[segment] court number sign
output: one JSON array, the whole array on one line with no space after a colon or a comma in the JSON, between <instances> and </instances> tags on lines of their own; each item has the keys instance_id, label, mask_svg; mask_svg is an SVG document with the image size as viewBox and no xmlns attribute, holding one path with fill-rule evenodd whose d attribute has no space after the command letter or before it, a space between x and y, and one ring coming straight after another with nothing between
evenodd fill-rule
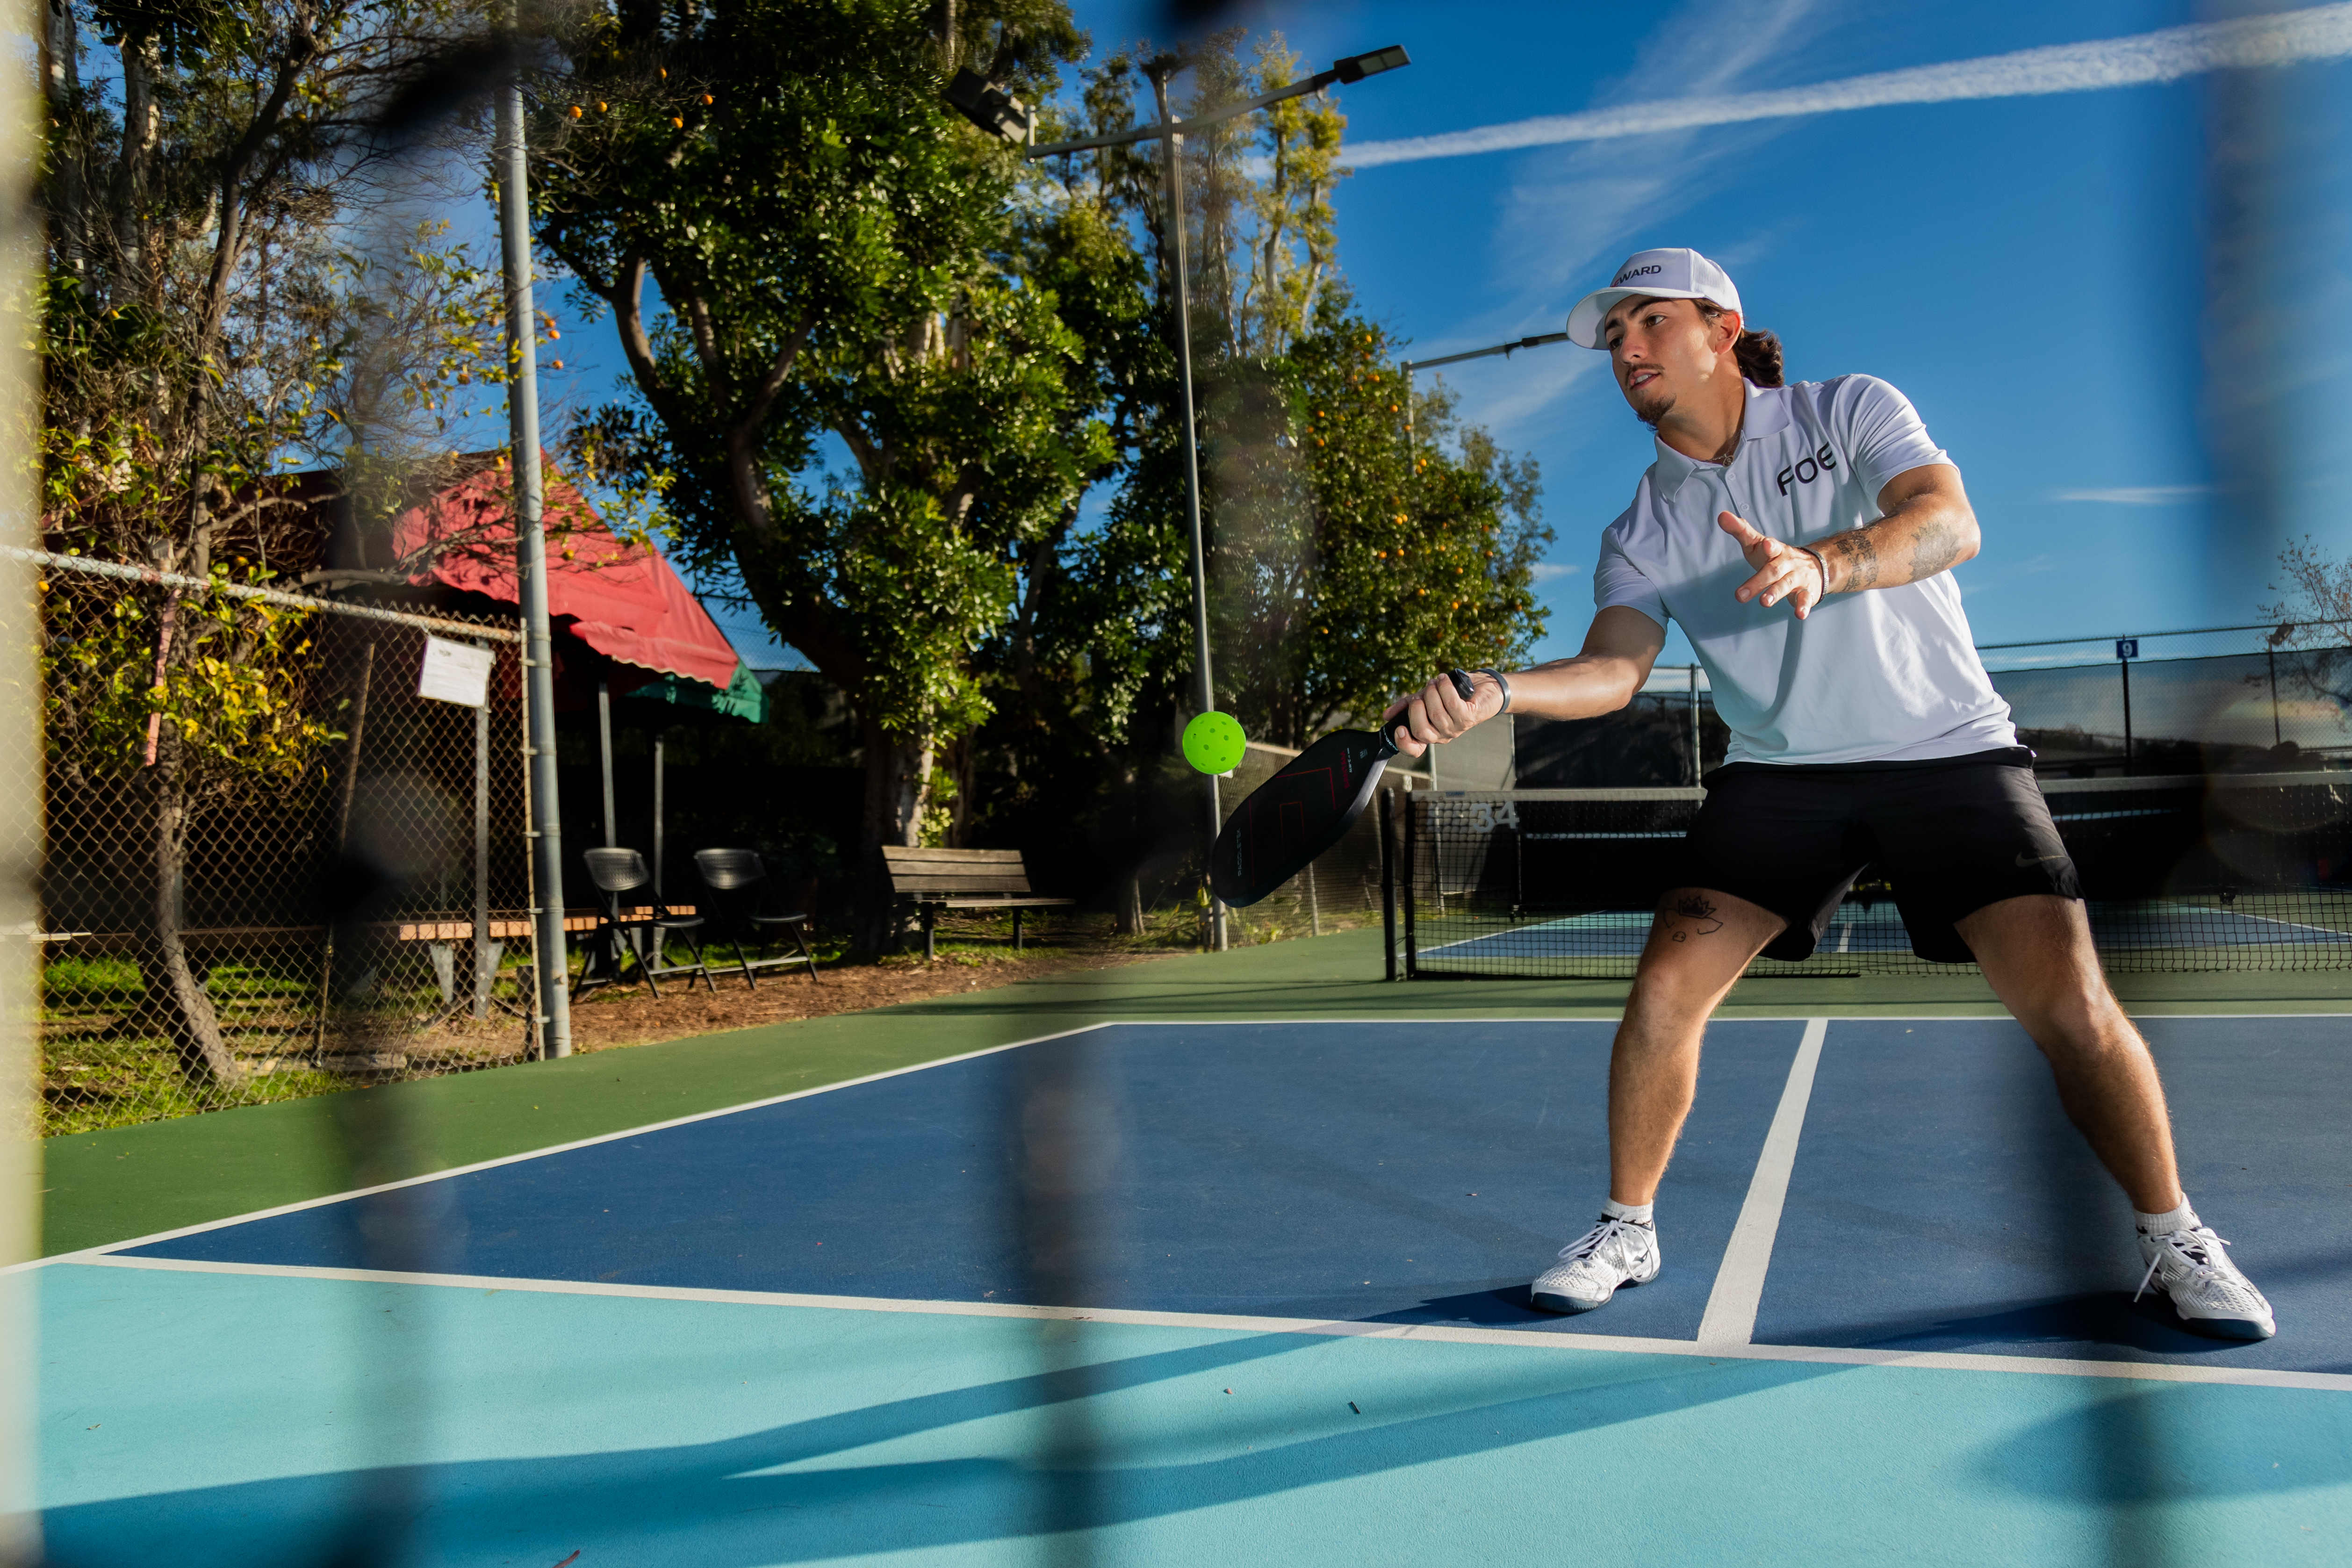
<instances>
[{"instance_id":1,"label":"court number sign","mask_svg":"<svg viewBox=\"0 0 2352 1568\"><path fill-rule=\"evenodd\" d=\"M2122 638L2116 641L2116 656L2120 660L2128 660L2136 658L2139 656L2139 646L2137 638Z\"/></svg>"},{"instance_id":2,"label":"court number sign","mask_svg":"<svg viewBox=\"0 0 2352 1568\"><path fill-rule=\"evenodd\" d=\"M1432 826L1439 829L1465 827L1475 832L1490 833L1499 828L1516 828L1519 826L1515 801L1451 801L1440 799L1432 803Z\"/></svg>"}]
</instances>

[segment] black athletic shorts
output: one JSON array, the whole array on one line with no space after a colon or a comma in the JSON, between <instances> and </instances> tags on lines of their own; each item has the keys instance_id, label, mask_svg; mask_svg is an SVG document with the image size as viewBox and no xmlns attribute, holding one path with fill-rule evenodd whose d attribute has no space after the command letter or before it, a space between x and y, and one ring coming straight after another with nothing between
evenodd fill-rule
<instances>
[{"instance_id":1,"label":"black athletic shorts","mask_svg":"<svg viewBox=\"0 0 2352 1568\"><path fill-rule=\"evenodd\" d=\"M1874 866L1887 877L1916 955L1934 962L1965 963L1972 956L1954 923L1990 903L2029 894L2082 897L2076 871L2056 831L2031 767L2032 752L2020 746L1927 762L1817 766L1733 763L1708 775L1706 798L1685 839L1683 886L1716 890L1749 901L1783 917L1788 927L1763 950L1766 957L1793 961L1810 956L1858 875Z\"/></svg>"}]
</instances>

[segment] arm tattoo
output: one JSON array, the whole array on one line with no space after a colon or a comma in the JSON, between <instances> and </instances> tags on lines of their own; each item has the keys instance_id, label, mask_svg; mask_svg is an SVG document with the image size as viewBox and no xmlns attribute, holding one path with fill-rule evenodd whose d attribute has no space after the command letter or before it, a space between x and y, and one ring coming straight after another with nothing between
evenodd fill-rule
<instances>
[{"instance_id":1,"label":"arm tattoo","mask_svg":"<svg viewBox=\"0 0 2352 1568\"><path fill-rule=\"evenodd\" d=\"M1878 585L1881 574L1880 561L1869 524L1831 541L1848 563L1848 576L1841 589L1850 592L1868 590Z\"/></svg>"},{"instance_id":2,"label":"arm tattoo","mask_svg":"<svg viewBox=\"0 0 2352 1568\"><path fill-rule=\"evenodd\" d=\"M1674 900L1672 913L1696 922L1696 935L1706 935L1721 930L1723 922L1716 917L1717 908L1699 892L1685 891ZM1687 930L1677 929L1671 933L1671 940L1679 942L1685 942L1693 932Z\"/></svg>"},{"instance_id":3,"label":"arm tattoo","mask_svg":"<svg viewBox=\"0 0 2352 1568\"><path fill-rule=\"evenodd\" d=\"M1923 581L1950 567L1958 554L1958 542L1956 530L1943 521L1932 519L1923 522L1915 537L1911 567L1911 581Z\"/></svg>"}]
</instances>

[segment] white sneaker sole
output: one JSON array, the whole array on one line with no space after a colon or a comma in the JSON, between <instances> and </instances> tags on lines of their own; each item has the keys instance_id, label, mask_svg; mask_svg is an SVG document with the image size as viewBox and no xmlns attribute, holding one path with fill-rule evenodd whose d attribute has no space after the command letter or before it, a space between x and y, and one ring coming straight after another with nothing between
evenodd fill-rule
<instances>
[{"instance_id":1,"label":"white sneaker sole","mask_svg":"<svg viewBox=\"0 0 2352 1568\"><path fill-rule=\"evenodd\" d=\"M1618 1290L1638 1287L1656 1279L1659 1270L1654 1268L1648 1275L1628 1278L1608 1294L1598 1299L1585 1300L1530 1289L1530 1304L1538 1310L1562 1315L1574 1315L1596 1310L1612 1300Z\"/></svg>"},{"instance_id":2,"label":"white sneaker sole","mask_svg":"<svg viewBox=\"0 0 2352 1568\"><path fill-rule=\"evenodd\" d=\"M2190 1331L2210 1338L2242 1342L2258 1342L2274 1337L2276 1331L2274 1319L2267 1321L2223 1318L2197 1318L2179 1312L2176 1304L2175 1314L2182 1327Z\"/></svg>"}]
</instances>

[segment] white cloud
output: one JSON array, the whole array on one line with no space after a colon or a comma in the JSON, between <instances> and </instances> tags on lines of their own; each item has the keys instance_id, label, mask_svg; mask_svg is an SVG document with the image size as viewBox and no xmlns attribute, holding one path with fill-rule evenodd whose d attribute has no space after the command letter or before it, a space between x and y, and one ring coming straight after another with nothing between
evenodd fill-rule
<instances>
[{"instance_id":1,"label":"white cloud","mask_svg":"<svg viewBox=\"0 0 2352 1568\"><path fill-rule=\"evenodd\" d=\"M1632 103L1434 135L1356 144L1345 155L1354 168L1566 143L1606 141L1715 125L1791 118L1895 105L2057 94L2162 83L2221 69L2273 67L2352 57L2352 2L2268 16L2184 26L2145 34L1872 74L1794 89Z\"/></svg>"},{"instance_id":2,"label":"white cloud","mask_svg":"<svg viewBox=\"0 0 2352 1568\"><path fill-rule=\"evenodd\" d=\"M1531 568L1533 576L1538 583L1547 583L1577 575L1581 571L1580 566L1570 563L1538 563Z\"/></svg>"},{"instance_id":3,"label":"white cloud","mask_svg":"<svg viewBox=\"0 0 2352 1568\"><path fill-rule=\"evenodd\" d=\"M2179 504L2212 493L2212 486L2198 484L2136 487L2063 489L2053 492L2052 499L2063 502L2084 502L2141 506L2163 506Z\"/></svg>"},{"instance_id":4,"label":"white cloud","mask_svg":"<svg viewBox=\"0 0 2352 1568\"><path fill-rule=\"evenodd\" d=\"M1429 358L1507 338L1559 330L1567 299L1637 243L1664 243L1643 234L1701 201L1711 186L1703 171L1719 162L1743 156L1762 131L1745 137L1686 133L1659 142L1634 165L1619 148L1571 147L1519 170L1498 224L1496 266L1507 289L1493 304L1417 347ZM1601 90L1601 99L1623 98L1659 79L1681 80L1701 94L1719 92L1756 75L1784 74L1787 60L1811 35L1822 0L1692 0L1659 19L1624 75ZM1605 357L1563 344L1512 358L1507 374L1492 361L1457 367L1462 416L1504 437L1558 405L1577 384L1606 369ZM1694 39L1725 40L1727 47L1694 51Z\"/></svg>"}]
</instances>

